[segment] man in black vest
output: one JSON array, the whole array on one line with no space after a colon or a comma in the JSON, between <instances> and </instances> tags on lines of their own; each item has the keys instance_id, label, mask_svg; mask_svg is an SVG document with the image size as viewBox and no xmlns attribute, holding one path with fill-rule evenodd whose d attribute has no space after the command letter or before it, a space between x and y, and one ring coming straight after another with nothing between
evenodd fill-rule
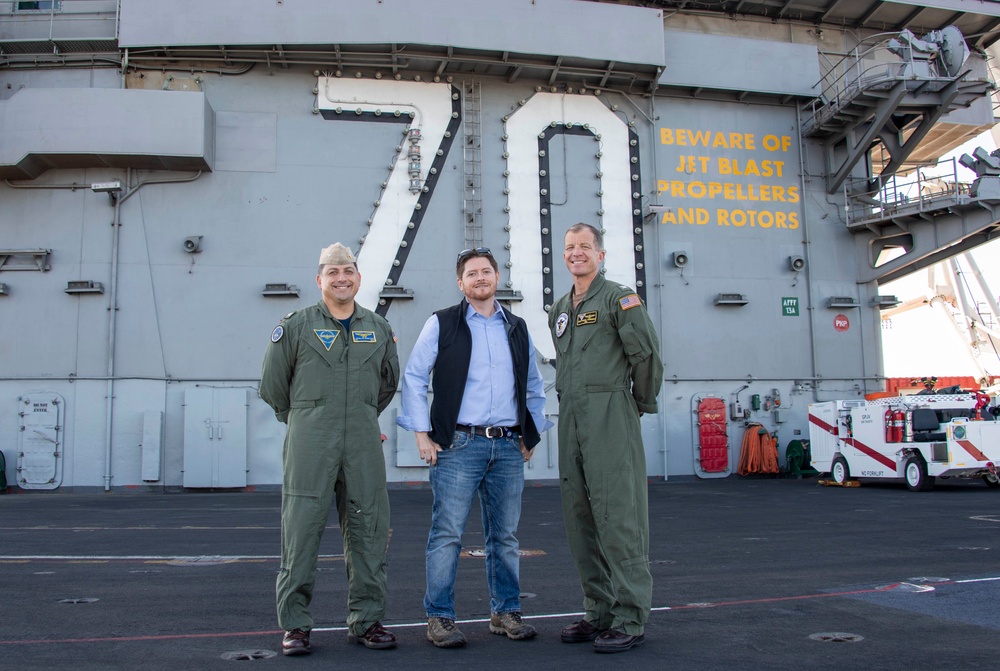
<instances>
[{"instance_id":1,"label":"man in black vest","mask_svg":"<svg viewBox=\"0 0 1000 671\"><path fill-rule=\"evenodd\" d=\"M502 307L495 298L499 277L497 262L486 247L462 251L457 260L457 282L465 297L459 304L436 312L426 323L407 362L402 385L402 414L396 419L400 427L414 431L421 458L430 465L429 477L434 497L431 526L426 552L427 591L423 602L428 619L427 637L436 647L463 647L467 639L455 625L454 588L462 536L475 492L479 493L486 544L486 557L491 609L490 632L518 641L535 637L535 629L521 620L518 541L515 535L520 516L525 466L543 431L551 425L544 417L544 388L525 321ZM432 373L434 397L429 409L427 398Z\"/></svg>"}]
</instances>

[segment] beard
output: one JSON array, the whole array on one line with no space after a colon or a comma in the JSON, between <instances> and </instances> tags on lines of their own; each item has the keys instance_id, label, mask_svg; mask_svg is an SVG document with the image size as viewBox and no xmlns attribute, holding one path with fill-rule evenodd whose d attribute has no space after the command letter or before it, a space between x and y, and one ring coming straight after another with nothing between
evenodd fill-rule
<instances>
[{"instance_id":1,"label":"beard","mask_svg":"<svg viewBox=\"0 0 1000 671\"><path fill-rule=\"evenodd\" d=\"M485 285L479 284L480 285L475 285L469 289L468 297L478 300L486 300L493 297L496 292L496 285L490 284Z\"/></svg>"}]
</instances>

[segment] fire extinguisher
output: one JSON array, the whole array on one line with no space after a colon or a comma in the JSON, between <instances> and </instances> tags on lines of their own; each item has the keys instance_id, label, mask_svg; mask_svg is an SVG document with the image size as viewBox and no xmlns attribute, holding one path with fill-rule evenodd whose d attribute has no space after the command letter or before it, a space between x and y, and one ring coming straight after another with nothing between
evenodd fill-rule
<instances>
[{"instance_id":1,"label":"fire extinguisher","mask_svg":"<svg viewBox=\"0 0 1000 671\"><path fill-rule=\"evenodd\" d=\"M891 442L902 442L905 422L905 412L901 409L896 409L893 414L893 436L894 440Z\"/></svg>"},{"instance_id":2,"label":"fire extinguisher","mask_svg":"<svg viewBox=\"0 0 1000 671\"><path fill-rule=\"evenodd\" d=\"M886 410L884 417L884 426L885 442L889 443L893 442L893 410L891 407Z\"/></svg>"}]
</instances>

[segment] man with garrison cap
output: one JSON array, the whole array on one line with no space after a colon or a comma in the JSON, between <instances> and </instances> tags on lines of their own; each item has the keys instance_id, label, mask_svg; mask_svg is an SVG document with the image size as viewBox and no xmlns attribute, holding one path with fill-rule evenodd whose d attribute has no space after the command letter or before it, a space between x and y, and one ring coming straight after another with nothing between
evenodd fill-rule
<instances>
[{"instance_id":1,"label":"man with garrison cap","mask_svg":"<svg viewBox=\"0 0 1000 671\"><path fill-rule=\"evenodd\" d=\"M273 329L261 372L260 397L273 408L279 421L288 424L284 445L281 521L281 562L276 584L277 618L285 633L282 644L283 655L309 655L313 618L309 611L320 544L334 498L337 505L348 578L348 639L376 650L396 647L395 637L380 624L386 608L386 552L388 540L389 508L380 428L377 419L396 392L399 374L396 339L386 320L354 302L362 280L352 250L337 243L322 250L316 282L322 297L316 304L290 313Z\"/></svg>"}]
</instances>

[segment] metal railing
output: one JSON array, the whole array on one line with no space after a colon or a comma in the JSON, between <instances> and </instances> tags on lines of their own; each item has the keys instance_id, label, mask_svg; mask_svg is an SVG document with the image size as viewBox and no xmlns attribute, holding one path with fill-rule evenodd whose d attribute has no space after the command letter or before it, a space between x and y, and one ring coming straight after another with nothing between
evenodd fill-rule
<instances>
[{"instance_id":1,"label":"metal railing","mask_svg":"<svg viewBox=\"0 0 1000 671\"><path fill-rule=\"evenodd\" d=\"M811 115L805 121L818 124L835 115L837 111L847 106L863 91L885 88L891 83L902 80L928 81L938 79L950 81L946 73L940 71L938 58L914 57L914 49L910 48L901 50L908 55L903 57L889 49L890 42L900 36L899 32L877 34L864 39L852 50L830 65L829 71L814 85L821 88L819 96L807 104L805 112Z\"/></svg>"},{"instance_id":2,"label":"metal railing","mask_svg":"<svg viewBox=\"0 0 1000 671\"><path fill-rule=\"evenodd\" d=\"M970 198L970 184L959 180L957 159L952 158L930 166L921 167L911 172L894 175L885 181L881 188L871 190L869 180L847 181L843 187L846 206L846 219L849 226L887 219L894 216L913 215L937 210Z\"/></svg>"},{"instance_id":3,"label":"metal railing","mask_svg":"<svg viewBox=\"0 0 1000 671\"><path fill-rule=\"evenodd\" d=\"M120 0L58 0L51 2L37 3L37 8L25 7L31 3L17 2L0 2L0 7L6 6L7 11L0 11L0 26L4 27L3 33L9 36L0 41L0 47L5 43L34 42L40 39L52 41L72 39L117 38L119 33L120 11ZM113 30L102 29L99 36L93 33L95 23L103 26L108 22L113 22ZM74 34L73 24L85 26L83 33Z\"/></svg>"}]
</instances>

